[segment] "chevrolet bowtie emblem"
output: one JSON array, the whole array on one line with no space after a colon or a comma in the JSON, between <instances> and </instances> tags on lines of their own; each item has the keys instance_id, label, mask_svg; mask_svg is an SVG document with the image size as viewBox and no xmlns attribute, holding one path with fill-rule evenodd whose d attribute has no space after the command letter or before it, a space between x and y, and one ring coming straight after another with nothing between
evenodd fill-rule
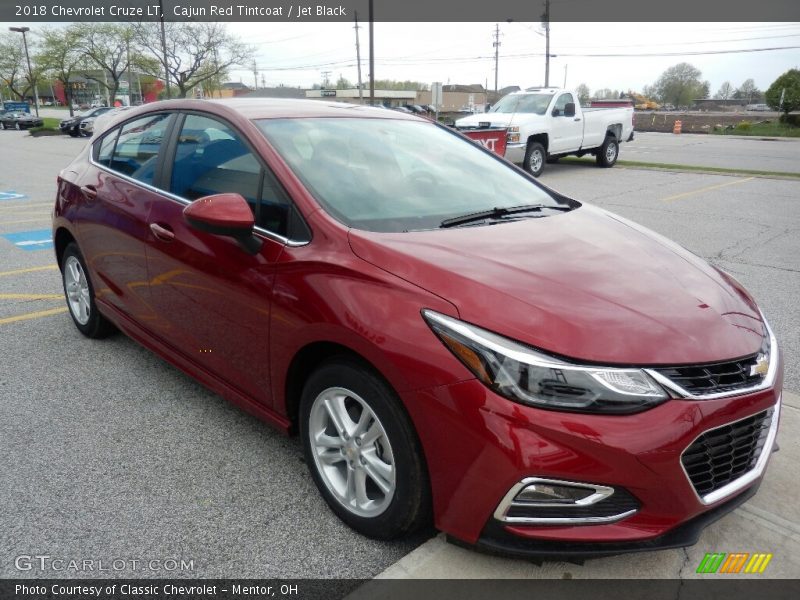
<instances>
[{"instance_id":1,"label":"chevrolet bowtie emblem","mask_svg":"<svg viewBox=\"0 0 800 600\"><path fill-rule=\"evenodd\" d=\"M756 363L750 367L750 377L758 375L764 377L767 373L769 369L769 359L765 355L761 354L756 358Z\"/></svg>"}]
</instances>

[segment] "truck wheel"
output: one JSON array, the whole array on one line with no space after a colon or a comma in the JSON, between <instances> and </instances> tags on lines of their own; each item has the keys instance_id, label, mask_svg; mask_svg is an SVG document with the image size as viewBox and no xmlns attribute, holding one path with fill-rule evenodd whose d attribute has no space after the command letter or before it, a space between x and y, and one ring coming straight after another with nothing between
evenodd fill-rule
<instances>
[{"instance_id":1,"label":"truck wheel","mask_svg":"<svg viewBox=\"0 0 800 600\"><path fill-rule=\"evenodd\" d=\"M596 159L598 166L608 168L613 166L617 161L619 150L619 145L615 137L608 135L605 139L596 156Z\"/></svg>"},{"instance_id":2,"label":"truck wheel","mask_svg":"<svg viewBox=\"0 0 800 600\"><path fill-rule=\"evenodd\" d=\"M546 160L546 152L543 145L537 142L529 142L524 159L523 168L536 178L540 175L544 168Z\"/></svg>"}]
</instances>

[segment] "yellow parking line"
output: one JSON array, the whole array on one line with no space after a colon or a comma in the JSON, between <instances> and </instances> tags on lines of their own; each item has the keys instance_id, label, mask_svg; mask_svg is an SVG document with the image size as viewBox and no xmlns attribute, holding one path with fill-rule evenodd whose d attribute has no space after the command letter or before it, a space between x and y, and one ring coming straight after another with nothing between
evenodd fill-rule
<instances>
[{"instance_id":1,"label":"yellow parking line","mask_svg":"<svg viewBox=\"0 0 800 600\"><path fill-rule=\"evenodd\" d=\"M63 294L40 294L18 293L0 293L0 299L10 299L33 300L58 299L63 298Z\"/></svg>"},{"instance_id":2,"label":"yellow parking line","mask_svg":"<svg viewBox=\"0 0 800 600\"><path fill-rule=\"evenodd\" d=\"M43 216L39 218L21 220L11 221L6 221L0 220L0 225L9 225L34 222L50 221L52 219L48 214L47 216Z\"/></svg>"},{"instance_id":3,"label":"yellow parking line","mask_svg":"<svg viewBox=\"0 0 800 600\"><path fill-rule=\"evenodd\" d=\"M59 266L55 265L49 265L45 266L36 267L14 270L10 271L0 272L0 277L5 276L21 274L49 270L57 270Z\"/></svg>"},{"instance_id":4,"label":"yellow parking line","mask_svg":"<svg viewBox=\"0 0 800 600\"><path fill-rule=\"evenodd\" d=\"M0 325L26 320L36 319L44 317L63 313L69 310L65 307L58 308L22 314L10 317L0 318Z\"/></svg>"},{"instance_id":5,"label":"yellow parking line","mask_svg":"<svg viewBox=\"0 0 800 600\"><path fill-rule=\"evenodd\" d=\"M755 179L755 176L746 178L706 187L691 191L675 195L662 199L662 201L667 202L672 201L693 195L725 187L740 184Z\"/></svg>"}]
</instances>

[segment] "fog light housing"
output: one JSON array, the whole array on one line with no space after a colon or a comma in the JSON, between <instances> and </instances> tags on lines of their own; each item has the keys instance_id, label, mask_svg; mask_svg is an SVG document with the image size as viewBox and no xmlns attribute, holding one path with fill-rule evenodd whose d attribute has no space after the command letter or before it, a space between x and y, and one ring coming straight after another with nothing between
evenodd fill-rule
<instances>
[{"instance_id":1,"label":"fog light housing","mask_svg":"<svg viewBox=\"0 0 800 600\"><path fill-rule=\"evenodd\" d=\"M498 506L494 514L495 519L509 524L571 525L608 523L618 521L636 513L640 507L638 500L625 489L594 484L582 483L533 477L529 477L519 482L512 487Z\"/></svg>"}]
</instances>

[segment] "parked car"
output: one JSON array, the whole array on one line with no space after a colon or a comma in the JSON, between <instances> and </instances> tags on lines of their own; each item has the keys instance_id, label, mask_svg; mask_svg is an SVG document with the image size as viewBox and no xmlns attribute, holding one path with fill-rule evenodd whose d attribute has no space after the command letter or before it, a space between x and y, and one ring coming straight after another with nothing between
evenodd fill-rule
<instances>
[{"instance_id":1,"label":"parked car","mask_svg":"<svg viewBox=\"0 0 800 600\"><path fill-rule=\"evenodd\" d=\"M29 129L35 127L39 127L43 125L43 121L41 118L22 112L13 111L3 114L0 118L0 123L3 129Z\"/></svg>"},{"instance_id":2,"label":"parked car","mask_svg":"<svg viewBox=\"0 0 800 600\"><path fill-rule=\"evenodd\" d=\"M765 112L770 110L769 106L763 102L759 104L750 104L746 106L746 110L748 111Z\"/></svg>"},{"instance_id":3,"label":"parked car","mask_svg":"<svg viewBox=\"0 0 800 600\"><path fill-rule=\"evenodd\" d=\"M99 116L111 110L109 107L97 107L61 121L60 120L59 127L62 133L66 133L73 137L79 137L81 134L80 124L86 119Z\"/></svg>"},{"instance_id":4,"label":"parked car","mask_svg":"<svg viewBox=\"0 0 800 600\"><path fill-rule=\"evenodd\" d=\"M456 128L463 130L508 128L505 158L520 165L535 177L541 174L547 161L569 155L583 156L587 154L595 155L598 166L611 167L616 163L619 153L619 144L633 139L634 133L633 119L634 107L594 108L581 108L573 91L556 88L529 88L525 91L509 93L493 105L490 112L477 114L456 120Z\"/></svg>"},{"instance_id":5,"label":"parked car","mask_svg":"<svg viewBox=\"0 0 800 600\"><path fill-rule=\"evenodd\" d=\"M247 99L218 101L176 100L134 108L100 134L58 176L53 223L54 246L71 318L82 335L97 339L118 328L224 397L286 433L299 432L310 475L333 512L361 534L386 539L403 535L430 521L461 543L524 556L596 556L693 544L704 526L754 496L769 461L778 428L783 366L776 339L754 299L732 276L642 226L542 186L534 177L450 130L402 112L310 100ZM84 375L104 367L88 360Z\"/></svg>"}]
</instances>

